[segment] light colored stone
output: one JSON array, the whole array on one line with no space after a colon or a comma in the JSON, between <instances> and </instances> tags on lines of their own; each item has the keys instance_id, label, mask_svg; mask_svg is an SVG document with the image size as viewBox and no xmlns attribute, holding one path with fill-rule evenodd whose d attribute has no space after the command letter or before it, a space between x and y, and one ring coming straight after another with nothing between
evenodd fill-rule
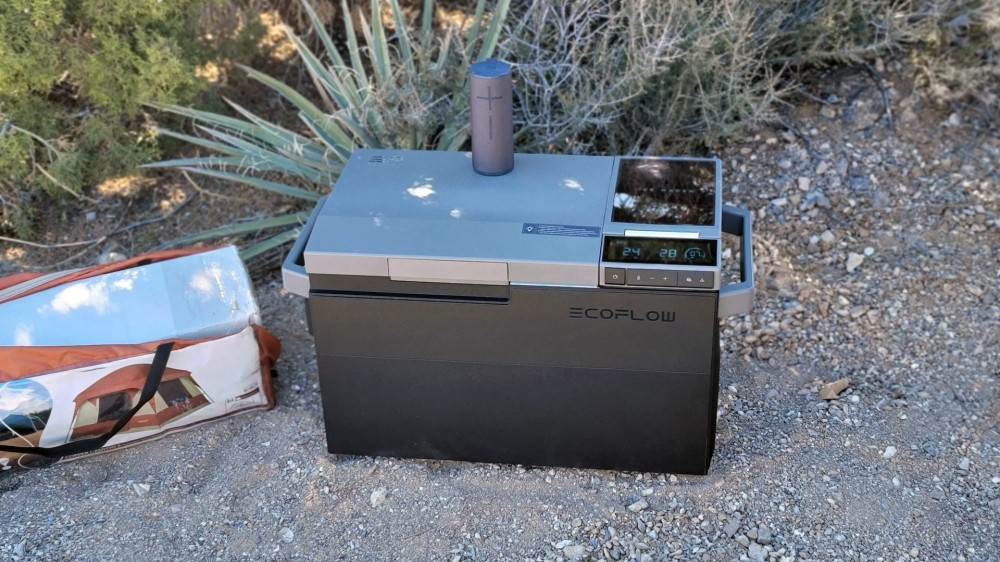
<instances>
[{"instance_id":1,"label":"light colored stone","mask_svg":"<svg viewBox=\"0 0 1000 562\"><path fill-rule=\"evenodd\" d=\"M370 503L371 507L376 508L382 505L386 502L387 498L387 491L385 487L378 487L371 493L370 498Z\"/></svg>"},{"instance_id":2,"label":"light colored stone","mask_svg":"<svg viewBox=\"0 0 1000 562\"><path fill-rule=\"evenodd\" d=\"M826 230L820 235L819 240L820 247L826 250L831 249L836 242L836 237L830 230Z\"/></svg>"},{"instance_id":3,"label":"light colored stone","mask_svg":"<svg viewBox=\"0 0 1000 562\"><path fill-rule=\"evenodd\" d=\"M802 176L798 178L797 183L799 190L805 192L809 191L811 187L811 178Z\"/></svg>"},{"instance_id":4,"label":"light colored stone","mask_svg":"<svg viewBox=\"0 0 1000 562\"><path fill-rule=\"evenodd\" d=\"M886 459L890 459L894 457L897 452L897 448L894 446L887 446L883 452L881 456Z\"/></svg>"},{"instance_id":5,"label":"light colored stone","mask_svg":"<svg viewBox=\"0 0 1000 562\"><path fill-rule=\"evenodd\" d=\"M571 561L578 561L583 559L587 554L587 550L585 546L581 545L570 545L572 546L567 546L562 549L564 556Z\"/></svg>"},{"instance_id":6,"label":"light colored stone","mask_svg":"<svg viewBox=\"0 0 1000 562\"><path fill-rule=\"evenodd\" d=\"M846 378L842 378L824 385L819 392L819 398L826 400L833 400L838 398L840 392L841 392L850 386L850 380Z\"/></svg>"},{"instance_id":7,"label":"light colored stone","mask_svg":"<svg viewBox=\"0 0 1000 562\"><path fill-rule=\"evenodd\" d=\"M635 513L638 513L648 508L648 503L645 499L641 499L628 506L629 510Z\"/></svg>"},{"instance_id":8,"label":"light colored stone","mask_svg":"<svg viewBox=\"0 0 1000 562\"><path fill-rule=\"evenodd\" d=\"M846 269L848 273L854 272L864 261L864 256L853 252L849 252L846 262Z\"/></svg>"}]
</instances>

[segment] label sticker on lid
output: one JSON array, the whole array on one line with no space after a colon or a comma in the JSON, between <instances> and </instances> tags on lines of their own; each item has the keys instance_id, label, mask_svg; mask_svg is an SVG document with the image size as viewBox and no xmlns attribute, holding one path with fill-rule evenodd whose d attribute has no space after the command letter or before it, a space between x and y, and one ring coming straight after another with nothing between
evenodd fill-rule
<instances>
[{"instance_id":1,"label":"label sticker on lid","mask_svg":"<svg viewBox=\"0 0 1000 562\"><path fill-rule=\"evenodd\" d=\"M583 237L600 237L602 228L593 226L560 225L536 223L524 223L522 227L522 234L530 234L560 236Z\"/></svg>"}]
</instances>

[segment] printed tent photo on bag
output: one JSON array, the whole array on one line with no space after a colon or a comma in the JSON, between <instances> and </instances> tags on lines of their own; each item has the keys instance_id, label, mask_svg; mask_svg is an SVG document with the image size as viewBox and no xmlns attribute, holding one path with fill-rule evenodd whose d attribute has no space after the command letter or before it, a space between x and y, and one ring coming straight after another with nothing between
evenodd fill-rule
<instances>
[{"instance_id":1,"label":"printed tent photo on bag","mask_svg":"<svg viewBox=\"0 0 1000 562\"><path fill-rule=\"evenodd\" d=\"M139 395L150 368L150 364L135 364L113 371L84 390L74 399L75 409L71 441L105 434L132 407ZM140 409L122 431L139 431L159 428L168 423L211 403L210 399L192 378L191 372L167 367L157 391L151 400Z\"/></svg>"}]
</instances>

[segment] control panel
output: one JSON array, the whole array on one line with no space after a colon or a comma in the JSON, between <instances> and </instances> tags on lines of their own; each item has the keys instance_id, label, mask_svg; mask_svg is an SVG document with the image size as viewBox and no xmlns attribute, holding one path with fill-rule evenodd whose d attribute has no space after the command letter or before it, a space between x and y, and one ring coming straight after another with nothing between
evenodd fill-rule
<instances>
[{"instance_id":1,"label":"control panel","mask_svg":"<svg viewBox=\"0 0 1000 562\"><path fill-rule=\"evenodd\" d=\"M714 290L718 288L716 272L710 270L678 269L625 268L621 267L603 266L602 271L602 284L606 286L620 286L650 288L672 288Z\"/></svg>"}]
</instances>

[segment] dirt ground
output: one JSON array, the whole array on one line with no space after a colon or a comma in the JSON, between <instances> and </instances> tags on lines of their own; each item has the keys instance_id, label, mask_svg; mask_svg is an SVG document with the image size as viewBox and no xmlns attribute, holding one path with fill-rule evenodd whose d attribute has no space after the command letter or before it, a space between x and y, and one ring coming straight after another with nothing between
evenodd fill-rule
<instances>
[{"instance_id":1,"label":"dirt ground","mask_svg":"<svg viewBox=\"0 0 1000 562\"><path fill-rule=\"evenodd\" d=\"M709 476L694 476L344 456L326 454L313 341L306 330L302 300L284 292L274 271L256 279L265 325L283 341L276 409L248 414L142 446L36 470L0 473L0 560L552 560L885 560L1000 561L1000 160L998 125L964 108L932 108L888 67L889 80L862 73L835 73L818 82L782 126L721 148L726 202L754 210L757 305L753 314L724 321L717 450ZM55 210L44 244L98 239L111 230L181 209L168 217L87 245L44 249L15 244L0 245L0 273L90 263L114 251L128 256L175 234L238 217L282 211L287 202L226 187L233 200L200 193L182 178L156 187L130 209L124 198L109 192L98 207L76 206ZM819 398L825 383L847 378L850 385L833 400Z\"/></svg>"}]
</instances>

